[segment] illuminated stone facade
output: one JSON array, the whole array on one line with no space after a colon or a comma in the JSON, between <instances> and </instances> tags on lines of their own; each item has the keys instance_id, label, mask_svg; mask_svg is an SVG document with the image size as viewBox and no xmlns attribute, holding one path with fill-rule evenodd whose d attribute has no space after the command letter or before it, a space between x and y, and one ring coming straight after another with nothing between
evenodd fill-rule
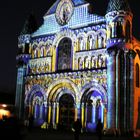
<instances>
[{"instance_id":1,"label":"illuminated stone facade","mask_svg":"<svg viewBox=\"0 0 140 140\"><path fill-rule=\"evenodd\" d=\"M73 122L78 118L82 121L82 126L85 131L94 131L98 119L101 119L104 125L104 129L110 130L127 131L136 130L140 129L140 118L138 118L140 112L139 108L140 100L140 44L132 35L132 13L126 0L110 0L105 17L100 16L93 12L89 11L90 3L88 3L83 0L57 0L54 4L44 16L44 24L34 32L30 32L29 28L30 28L29 24L26 24L26 29L21 34L18 39L18 44L19 52L17 56L18 67L17 68L17 84L16 101L17 113L19 118L27 120L29 116L34 115L35 120L34 123L43 127L45 123L49 127L56 129L63 127L66 128L71 129Z\"/></svg>"}]
</instances>

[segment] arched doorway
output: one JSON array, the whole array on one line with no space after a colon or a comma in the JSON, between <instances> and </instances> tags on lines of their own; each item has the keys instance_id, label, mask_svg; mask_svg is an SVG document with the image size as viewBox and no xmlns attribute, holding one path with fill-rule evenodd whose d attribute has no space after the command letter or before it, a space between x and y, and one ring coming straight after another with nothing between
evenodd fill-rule
<instances>
[{"instance_id":1,"label":"arched doorway","mask_svg":"<svg viewBox=\"0 0 140 140\"><path fill-rule=\"evenodd\" d=\"M45 110L45 106L43 100L44 102L44 97L41 91L39 91L33 92L35 91L31 92L27 98L27 101L25 105L25 119L29 119L30 116L33 116L34 118L34 124L35 126L39 126L41 125L45 122L46 118Z\"/></svg>"},{"instance_id":2,"label":"arched doorway","mask_svg":"<svg viewBox=\"0 0 140 140\"><path fill-rule=\"evenodd\" d=\"M74 100L72 96L72 95L66 93L62 95L59 100L59 120L60 126L62 129L66 129L68 130L72 128L72 125L74 121L75 111L74 104Z\"/></svg>"},{"instance_id":3,"label":"arched doorway","mask_svg":"<svg viewBox=\"0 0 140 140\"><path fill-rule=\"evenodd\" d=\"M104 103L104 99L103 94L102 95L99 91L95 90L91 90L91 91L86 94L86 93L83 95L81 104L82 106L81 110L82 114L82 117L81 115L83 122L82 121L83 125L83 126L86 130L86 131L90 132L94 132L96 128L96 125L98 121L98 119L101 119L102 123L106 122L105 116L106 116L105 112L106 108Z\"/></svg>"},{"instance_id":4,"label":"arched doorway","mask_svg":"<svg viewBox=\"0 0 140 140\"><path fill-rule=\"evenodd\" d=\"M70 39L66 37L62 39L58 45L57 52L57 56L56 60L57 64L57 71L63 71L63 70L67 71L72 69L72 43L71 39Z\"/></svg>"},{"instance_id":5,"label":"arched doorway","mask_svg":"<svg viewBox=\"0 0 140 140\"><path fill-rule=\"evenodd\" d=\"M88 131L94 131L96 127L96 125L98 121L99 118L100 120L101 118L102 124L104 120L103 115L103 109L104 107L102 103L102 98L100 94L96 91L92 91L92 92L88 94L87 98L87 102L86 111L85 113L87 117L86 120L86 127Z\"/></svg>"}]
</instances>

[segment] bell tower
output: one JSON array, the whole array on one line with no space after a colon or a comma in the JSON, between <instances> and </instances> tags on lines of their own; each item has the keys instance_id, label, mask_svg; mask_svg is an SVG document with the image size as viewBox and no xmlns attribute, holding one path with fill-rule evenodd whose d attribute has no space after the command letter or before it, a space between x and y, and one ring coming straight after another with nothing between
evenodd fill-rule
<instances>
[{"instance_id":1,"label":"bell tower","mask_svg":"<svg viewBox=\"0 0 140 140\"><path fill-rule=\"evenodd\" d=\"M16 59L17 61L17 78L16 91L16 95L15 104L17 117L20 119L23 119L24 115L24 77L29 74L28 73L29 69L28 62L29 61L31 57L31 53L32 49L30 45L31 35L37 28L37 24L36 24L34 16L31 14L27 19L25 23L22 31L19 37L18 38L18 51Z\"/></svg>"},{"instance_id":2,"label":"bell tower","mask_svg":"<svg viewBox=\"0 0 140 140\"><path fill-rule=\"evenodd\" d=\"M108 100L108 127L109 129L114 131L115 130L121 131L128 130L132 129L132 124L130 124L132 117L133 116L129 113L131 112L133 107L132 108L133 102L132 104L133 90L133 71L134 63L133 59L134 57L132 49L132 18L133 16L127 0L110 0L108 6L106 14L107 36L107 50L108 54L107 65L107 70Z\"/></svg>"}]
</instances>

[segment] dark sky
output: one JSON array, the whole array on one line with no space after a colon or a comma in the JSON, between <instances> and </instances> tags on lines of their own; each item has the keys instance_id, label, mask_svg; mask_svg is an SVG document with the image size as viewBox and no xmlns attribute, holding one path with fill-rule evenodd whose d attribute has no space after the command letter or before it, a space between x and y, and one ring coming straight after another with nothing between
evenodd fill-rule
<instances>
[{"instance_id":1,"label":"dark sky","mask_svg":"<svg viewBox=\"0 0 140 140\"><path fill-rule=\"evenodd\" d=\"M2 0L0 6L0 56L0 92L4 92L11 93L15 94L16 80L16 54L18 42L17 41L18 35L19 35L21 31L25 21L30 12L33 11L36 16L39 25L41 24L43 19L43 15L47 12L48 8L56 1L54 0ZM139 15L140 7L140 0L129 0L130 6L134 15L133 22L133 35L138 38L140 39L140 13ZM97 10L98 8L98 13L102 15L105 11L106 6L105 2L109 0L91 0L94 1L95 9Z\"/></svg>"}]
</instances>

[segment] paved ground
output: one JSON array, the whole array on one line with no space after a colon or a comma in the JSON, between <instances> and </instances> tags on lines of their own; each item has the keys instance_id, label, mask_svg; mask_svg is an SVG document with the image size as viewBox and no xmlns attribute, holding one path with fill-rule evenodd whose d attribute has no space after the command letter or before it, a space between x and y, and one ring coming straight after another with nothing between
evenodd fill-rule
<instances>
[{"instance_id":1,"label":"paved ground","mask_svg":"<svg viewBox=\"0 0 140 140\"><path fill-rule=\"evenodd\" d=\"M39 130L35 129L31 131L25 130L24 131L24 136L23 134L22 140L74 140L74 138L73 133L65 132L50 132L49 130L49 132L45 130ZM113 136L104 136L103 135L102 140L140 140L140 138L134 138L126 136L117 137ZM96 135L90 134L81 134L79 140L98 140L98 137Z\"/></svg>"}]
</instances>

